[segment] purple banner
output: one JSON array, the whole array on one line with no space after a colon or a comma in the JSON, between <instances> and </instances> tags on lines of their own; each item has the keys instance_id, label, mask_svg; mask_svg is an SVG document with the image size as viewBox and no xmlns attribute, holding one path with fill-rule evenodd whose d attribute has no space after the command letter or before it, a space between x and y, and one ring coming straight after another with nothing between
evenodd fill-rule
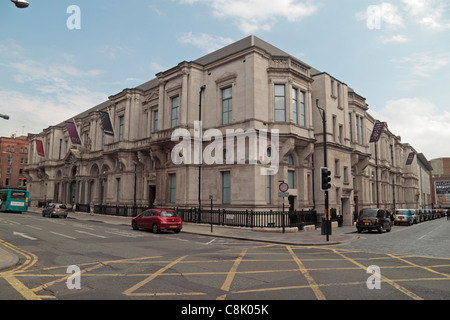
<instances>
[{"instance_id":1,"label":"purple banner","mask_svg":"<svg viewBox=\"0 0 450 320\"><path fill-rule=\"evenodd\" d=\"M408 156L407 160L406 165L411 165L413 161L416 154L415 152L411 152Z\"/></svg>"},{"instance_id":2,"label":"purple banner","mask_svg":"<svg viewBox=\"0 0 450 320\"><path fill-rule=\"evenodd\" d=\"M81 140L78 134L78 132L75 123L71 122L65 122L67 130L68 130L69 134L72 144L79 145L81 145Z\"/></svg>"},{"instance_id":3,"label":"purple banner","mask_svg":"<svg viewBox=\"0 0 450 320\"><path fill-rule=\"evenodd\" d=\"M370 139L370 143L374 143L378 142L382 132L385 126L385 123L383 122L378 122L376 123L375 123L372 134Z\"/></svg>"}]
</instances>

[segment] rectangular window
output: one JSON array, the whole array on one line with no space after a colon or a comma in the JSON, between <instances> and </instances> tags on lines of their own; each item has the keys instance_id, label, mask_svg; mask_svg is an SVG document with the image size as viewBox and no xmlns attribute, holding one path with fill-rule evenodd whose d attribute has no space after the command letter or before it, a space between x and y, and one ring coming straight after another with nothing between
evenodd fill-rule
<instances>
[{"instance_id":1,"label":"rectangular window","mask_svg":"<svg viewBox=\"0 0 450 320\"><path fill-rule=\"evenodd\" d=\"M339 159L335 159L335 175L336 177L340 177L341 173L340 175L340 163Z\"/></svg>"},{"instance_id":2,"label":"rectangular window","mask_svg":"<svg viewBox=\"0 0 450 320\"><path fill-rule=\"evenodd\" d=\"M101 146L101 150L104 150L105 142L105 137L106 139L104 131L102 131L102 135Z\"/></svg>"},{"instance_id":3,"label":"rectangular window","mask_svg":"<svg viewBox=\"0 0 450 320\"><path fill-rule=\"evenodd\" d=\"M353 129L352 125L353 127L352 113L349 113L349 130L350 138L350 142L353 142Z\"/></svg>"},{"instance_id":4,"label":"rectangular window","mask_svg":"<svg viewBox=\"0 0 450 320\"><path fill-rule=\"evenodd\" d=\"M359 116L356 116L356 140L359 144L360 138L359 123Z\"/></svg>"},{"instance_id":5,"label":"rectangular window","mask_svg":"<svg viewBox=\"0 0 450 320\"><path fill-rule=\"evenodd\" d=\"M363 122L363 117L357 115L356 118L356 130L357 136L356 138L358 143L363 144L364 144L364 139Z\"/></svg>"},{"instance_id":6,"label":"rectangular window","mask_svg":"<svg viewBox=\"0 0 450 320\"><path fill-rule=\"evenodd\" d=\"M231 190L230 172L228 171L226 172L222 172L222 203L225 204L230 204L231 197L230 188Z\"/></svg>"},{"instance_id":7,"label":"rectangular window","mask_svg":"<svg viewBox=\"0 0 450 320\"><path fill-rule=\"evenodd\" d=\"M298 124L298 90L294 88L292 90L292 102L293 118L293 122L296 124Z\"/></svg>"},{"instance_id":8,"label":"rectangular window","mask_svg":"<svg viewBox=\"0 0 450 320\"><path fill-rule=\"evenodd\" d=\"M122 117L119 117L119 141L123 141L124 135L124 116L120 116Z\"/></svg>"},{"instance_id":9,"label":"rectangular window","mask_svg":"<svg viewBox=\"0 0 450 320\"><path fill-rule=\"evenodd\" d=\"M349 173L348 167L344 167L344 183L347 184L349 183L349 177L348 173Z\"/></svg>"},{"instance_id":10,"label":"rectangular window","mask_svg":"<svg viewBox=\"0 0 450 320\"><path fill-rule=\"evenodd\" d=\"M271 181L272 181L271 177L272 177L271 175L267 175L266 178L266 202L267 204L271 204Z\"/></svg>"},{"instance_id":11,"label":"rectangular window","mask_svg":"<svg viewBox=\"0 0 450 320\"><path fill-rule=\"evenodd\" d=\"M171 174L169 175L170 183L170 203L175 203L176 201L176 174Z\"/></svg>"},{"instance_id":12,"label":"rectangular window","mask_svg":"<svg viewBox=\"0 0 450 320\"><path fill-rule=\"evenodd\" d=\"M336 132L336 123L337 119L335 115L333 115L332 120L333 140L335 142L337 141Z\"/></svg>"},{"instance_id":13,"label":"rectangular window","mask_svg":"<svg viewBox=\"0 0 450 320\"><path fill-rule=\"evenodd\" d=\"M288 173L288 183L289 189L295 189L295 171L293 171L289 170Z\"/></svg>"},{"instance_id":14,"label":"rectangular window","mask_svg":"<svg viewBox=\"0 0 450 320\"><path fill-rule=\"evenodd\" d=\"M364 144L364 138L363 123L363 117L360 117L360 143L363 144Z\"/></svg>"},{"instance_id":15,"label":"rectangular window","mask_svg":"<svg viewBox=\"0 0 450 320\"><path fill-rule=\"evenodd\" d=\"M341 86L338 82L337 87L337 98L338 108L341 108Z\"/></svg>"},{"instance_id":16,"label":"rectangular window","mask_svg":"<svg viewBox=\"0 0 450 320\"><path fill-rule=\"evenodd\" d=\"M285 93L285 86L283 85L275 85L275 121L278 122L285 122L286 120L286 114Z\"/></svg>"},{"instance_id":17,"label":"rectangular window","mask_svg":"<svg viewBox=\"0 0 450 320\"><path fill-rule=\"evenodd\" d=\"M222 91L222 124L224 125L233 123L232 122L232 87L230 87L223 90Z\"/></svg>"},{"instance_id":18,"label":"rectangular window","mask_svg":"<svg viewBox=\"0 0 450 320\"><path fill-rule=\"evenodd\" d=\"M171 127L173 128L177 126L178 126L179 118L179 97L173 97L171 103Z\"/></svg>"},{"instance_id":19,"label":"rectangular window","mask_svg":"<svg viewBox=\"0 0 450 320\"><path fill-rule=\"evenodd\" d=\"M119 178L115 179L117 180L117 190L116 188L117 194L117 199L116 197L117 202L120 202L120 198L121 186L121 179Z\"/></svg>"},{"instance_id":20,"label":"rectangular window","mask_svg":"<svg viewBox=\"0 0 450 320\"><path fill-rule=\"evenodd\" d=\"M306 127L306 114L305 101L306 93L302 91L300 93L300 125L304 127Z\"/></svg>"},{"instance_id":21,"label":"rectangular window","mask_svg":"<svg viewBox=\"0 0 450 320\"><path fill-rule=\"evenodd\" d=\"M156 132L158 131L158 119L159 113L158 115L158 110L155 110L153 114L153 131Z\"/></svg>"}]
</instances>

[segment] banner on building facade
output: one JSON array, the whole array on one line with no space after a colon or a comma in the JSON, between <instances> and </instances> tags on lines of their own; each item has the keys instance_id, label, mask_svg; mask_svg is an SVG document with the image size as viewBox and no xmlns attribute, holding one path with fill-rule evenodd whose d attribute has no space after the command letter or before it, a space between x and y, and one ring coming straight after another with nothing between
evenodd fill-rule
<instances>
[{"instance_id":1,"label":"banner on building facade","mask_svg":"<svg viewBox=\"0 0 450 320\"><path fill-rule=\"evenodd\" d=\"M369 142L371 143L375 143L378 142L382 132L385 126L385 122L379 122L375 123L371 137Z\"/></svg>"},{"instance_id":2,"label":"banner on building facade","mask_svg":"<svg viewBox=\"0 0 450 320\"><path fill-rule=\"evenodd\" d=\"M438 205L446 205L450 204L450 181L446 180L442 180L444 181L435 181L435 187L437 202Z\"/></svg>"},{"instance_id":3,"label":"banner on building facade","mask_svg":"<svg viewBox=\"0 0 450 320\"><path fill-rule=\"evenodd\" d=\"M68 131L72 144L79 145L81 145L81 140L79 136L78 131L74 122L65 121L66 127Z\"/></svg>"},{"instance_id":4,"label":"banner on building facade","mask_svg":"<svg viewBox=\"0 0 450 320\"><path fill-rule=\"evenodd\" d=\"M450 181L435 181L436 193L437 194L449 194L450 196Z\"/></svg>"},{"instance_id":5,"label":"banner on building facade","mask_svg":"<svg viewBox=\"0 0 450 320\"><path fill-rule=\"evenodd\" d=\"M35 140L36 147L37 153L39 156L44 157L45 157L44 147L43 146L43 142L40 140Z\"/></svg>"},{"instance_id":6,"label":"banner on building facade","mask_svg":"<svg viewBox=\"0 0 450 320\"><path fill-rule=\"evenodd\" d=\"M411 152L408 156L407 160L406 165L411 165L413 161L416 154L415 152Z\"/></svg>"},{"instance_id":7,"label":"banner on building facade","mask_svg":"<svg viewBox=\"0 0 450 320\"><path fill-rule=\"evenodd\" d=\"M107 135L114 136L114 132L109 114L108 112L99 111L102 124L102 128L105 135Z\"/></svg>"}]
</instances>

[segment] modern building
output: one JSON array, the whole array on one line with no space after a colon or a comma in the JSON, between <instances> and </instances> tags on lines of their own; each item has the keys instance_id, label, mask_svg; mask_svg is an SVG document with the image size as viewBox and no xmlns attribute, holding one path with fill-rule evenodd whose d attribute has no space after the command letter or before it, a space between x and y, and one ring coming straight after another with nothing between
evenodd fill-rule
<instances>
[{"instance_id":1,"label":"modern building","mask_svg":"<svg viewBox=\"0 0 450 320\"><path fill-rule=\"evenodd\" d=\"M290 209L314 209L324 213L324 194L319 185L319 172L324 163L322 110L326 113L327 163L332 173L332 187L329 192L330 208L344 216L344 224L352 224L353 211L368 207L402 205L419 206L414 194L419 193L417 157L410 166L404 164L411 148L384 127L377 149L369 140L376 120L370 116L365 99L341 81L312 67L255 36L250 36L194 61L183 61L173 68L157 74L154 80L111 96L109 100L76 116L75 121L83 146L73 145L64 123L47 128L41 134L30 136L29 164L26 170L31 201L53 200L86 204L92 200L98 204L140 205L152 207L196 207L208 205L212 196L215 207L233 209L281 210L283 204ZM99 111L109 112L115 137L104 134ZM289 185L289 197L279 197L279 185L284 182ZM36 151L36 140L42 141L45 157L39 156Z\"/></svg>"},{"instance_id":2,"label":"modern building","mask_svg":"<svg viewBox=\"0 0 450 320\"><path fill-rule=\"evenodd\" d=\"M433 169L430 186L431 196L431 203L434 208L450 208L450 158L438 158L430 161L431 165Z\"/></svg>"},{"instance_id":3,"label":"modern building","mask_svg":"<svg viewBox=\"0 0 450 320\"><path fill-rule=\"evenodd\" d=\"M24 169L28 161L28 151L29 145L27 137L19 137L13 136L9 138L5 137L0 137L0 188L5 189L26 189L27 185L27 180L24 174Z\"/></svg>"}]
</instances>

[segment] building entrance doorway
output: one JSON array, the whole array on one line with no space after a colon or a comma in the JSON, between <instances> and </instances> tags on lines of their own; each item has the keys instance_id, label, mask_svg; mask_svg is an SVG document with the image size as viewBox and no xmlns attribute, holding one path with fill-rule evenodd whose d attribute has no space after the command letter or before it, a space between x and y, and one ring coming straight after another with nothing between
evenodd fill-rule
<instances>
[{"instance_id":1,"label":"building entrance doorway","mask_svg":"<svg viewBox=\"0 0 450 320\"><path fill-rule=\"evenodd\" d=\"M154 209L154 204L156 197L156 186L149 186L148 199L148 208L152 209L153 207Z\"/></svg>"}]
</instances>

